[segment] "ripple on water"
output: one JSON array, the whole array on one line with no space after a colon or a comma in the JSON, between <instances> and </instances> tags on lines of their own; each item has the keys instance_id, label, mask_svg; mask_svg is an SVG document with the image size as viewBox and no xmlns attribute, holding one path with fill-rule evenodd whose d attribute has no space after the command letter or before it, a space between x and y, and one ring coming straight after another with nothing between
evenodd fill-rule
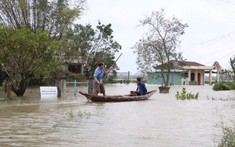
<instances>
[{"instance_id":1,"label":"ripple on water","mask_svg":"<svg viewBox=\"0 0 235 147\"><path fill-rule=\"evenodd\" d=\"M155 93L148 101L112 103L87 103L85 98L80 95L76 97L68 97L64 99L25 101L21 103L14 102L4 102L0 104L0 129L0 144L4 146L82 146L86 147L95 146L109 147L122 146L140 146L177 146L181 147L196 146L216 146L222 134L221 127L222 121L227 125L232 125L232 122L235 118L235 100L230 100L223 101L219 100L212 100L211 97L221 97L225 99L227 95L232 95L235 91L230 91L218 93L213 91L210 86L197 86L187 87L186 90L194 93L199 92L199 100L176 100L175 95L176 91L181 91L182 86L172 86L169 94L163 94ZM132 84L128 85L123 85L117 84L115 85L107 85L106 88L107 93L120 94L120 92L127 93L131 90L135 89L136 85ZM158 88L156 85L147 85L149 90Z\"/></svg>"}]
</instances>

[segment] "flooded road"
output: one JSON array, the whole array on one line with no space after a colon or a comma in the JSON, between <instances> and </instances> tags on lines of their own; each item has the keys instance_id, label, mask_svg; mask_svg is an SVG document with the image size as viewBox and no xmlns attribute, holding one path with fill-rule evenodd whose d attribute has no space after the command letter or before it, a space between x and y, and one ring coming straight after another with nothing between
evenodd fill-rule
<instances>
[{"instance_id":1,"label":"flooded road","mask_svg":"<svg viewBox=\"0 0 235 147\"><path fill-rule=\"evenodd\" d=\"M176 100L175 95L176 91L181 91L184 86L172 86L169 94L162 94L156 93L146 101L130 102L108 103L100 103L88 102L82 95L73 96L73 88L66 91L66 98L60 99L39 99L39 91L37 96L30 98L26 96L22 100L0 101L0 146L44 146L105 147L157 147L155 146L164 147L212 147L217 146L222 135L222 123L226 126L233 126L235 118L235 91L225 91L219 92L213 91L211 86L187 86L186 91L194 93L199 92L199 100ZM106 85L106 90L107 94L125 94L132 90L136 90L136 84L131 84L127 85L123 84L116 84L114 85ZM147 85L148 90L157 89L157 85ZM77 89L86 92L86 86L81 86ZM28 93L33 92L29 90Z\"/></svg>"}]
</instances>

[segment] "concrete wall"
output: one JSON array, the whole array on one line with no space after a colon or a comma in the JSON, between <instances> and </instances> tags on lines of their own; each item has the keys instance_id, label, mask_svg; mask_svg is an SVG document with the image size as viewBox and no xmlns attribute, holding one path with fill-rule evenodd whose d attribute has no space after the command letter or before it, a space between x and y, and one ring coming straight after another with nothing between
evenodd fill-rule
<instances>
[{"instance_id":1,"label":"concrete wall","mask_svg":"<svg viewBox=\"0 0 235 147\"><path fill-rule=\"evenodd\" d=\"M174 85L204 85L205 83L205 75L204 70L190 70L186 71L177 71L179 72L174 71L170 73L170 77L169 84ZM150 84L157 84L162 85L163 81L162 77L160 72L152 72L147 74L147 83Z\"/></svg>"},{"instance_id":2,"label":"concrete wall","mask_svg":"<svg viewBox=\"0 0 235 147\"><path fill-rule=\"evenodd\" d=\"M152 73L148 73L147 76L147 83L150 84L157 84L161 85L163 84L163 80L161 76L161 73L159 72L156 72ZM182 74L179 72L172 72L171 74L170 72L170 77L169 84L174 85L181 85L181 79L182 75L181 77Z\"/></svg>"}]
</instances>

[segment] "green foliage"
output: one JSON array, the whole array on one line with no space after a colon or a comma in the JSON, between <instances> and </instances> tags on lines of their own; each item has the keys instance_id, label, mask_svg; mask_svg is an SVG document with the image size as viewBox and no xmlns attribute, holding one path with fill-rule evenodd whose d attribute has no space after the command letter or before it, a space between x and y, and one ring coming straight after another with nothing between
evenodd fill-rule
<instances>
[{"instance_id":1,"label":"green foliage","mask_svg":"<svg viewBox=\"0 0 235 147\"><path fill-rule=\"evenodd\" d=\"M232 58L230 58L230 64L233 71L233 79L235 82L235 56Z\"/></svg>"},{"instance_id":2,"label":"green foliage","mask_svg":"<svg viewBox=\"0 0 235 147\"><path fill-rule=\"evenodd\" d=\"M85 118L83 117L88 118L89 118L91 114L89 112L85 112L84 110L84 112L79 110L79 112L75 113L71 111L67 112L66 115L69 120L71 120L77 118Z\"/></svg>"},{"instance_id":3,"label":"green foliage","mask_svg":"<svg viewBox=\"0 0 235 147\"><path fill-rule=\"evenodd\" d=\"M83 10L86 0L77 0L72 2L67 0L49 1L38 1L30 0L26 1L18 0L6 0L4 1L0 1L0 24L2 25L0 28L0 61L11 74L11 79L13 83L12 89L18 97L23 95L28 84L31 79L39 79L39 83L45 83L44 79L52 79L57 76L67 76L70 78L76 79L79 77L70 73L65 73L60 70L60 66L62 62L73 61L84 64L86 69L93 73L93 71L99 62L104 62L109 67L114 64L115 55L122 47L113 39L111 24L103 25L100 21L94 30L89 24L85 26L79 25L72 26L73 21L79 16Z\"/></svg>"},{"instance_id":4,"label":"green foliage","mask_svg":"<svg viewBox=\"0 0 235 147\"><path fill-rule=\"evenodd\" d=\"M234 128L224 127L223 128L223 136L218 146L219 147L235 147L235 130Z\"/></svg>"},{"instance_id":5,"label":"green foliage","mask_svg":"<svg viewBox=\"0 0 235 147\"><path fill-rule=\"evenodd\" d=\"M109 67L114 64L115 65L114 61L115 57L115 53L119 52L120 49L121 51L121 45L117 43L114 39L113 34L112 36L113 31L110 24L105 25L100 22L98 22L98 24L94 30L90 24L84 26L82 25L75 25L74 29L70 31L66 38L68 39L63 41L65 42L65 43L69 49L65 51L65 59L67 60L77 56L78 55L80 55L82 61L85 62L85 68L89 70L89 71L93 71L97 66L98 62L104 62L107 67Z\"/></svg>"},{"instance_id":6,"label":"green foliage","mask_svg":"<svg viewBox=\"0 0 235 147\"><path fill-rule=\"evenodd\" d=\"M222 90L231 90L231 87L227 84L223 82L218 82L220 83L215 83L213 87L213 90L217 91ZM232 84L231 83L231 85L232 85Z\"/></svg>"},{"instance_id":7,"label":"green foliage","mask_svg":"<svg viewBox=\"0 0 235 147\"><path fill-rule=\"evenodd\" d=\"M29 81L32 77L38 77L43 74L45 76L49 74L60 66L61 62L62 61L60 57L57 53L61 49L60 41L51 39L47 32L38 30L37 33L31 32L31 30L27 28L17 29L12 28L0 27L0 43L1 41L0 50L0 61L3 65L4 69L10 73L11 73L12 89L16 94L18 96L23 96L26 88Z\"/></svg>"},{"instance_id":8,"label":"green foliage","mask_svg":"<svg viewBox=\"0 0 235 147\"><path fill-rule=\"evenodd\" d=\"M60 61L60 57L57 54L57 52L60 47L60 42L55 40L51 40L49 37L47 32L41 31L37 31L37 34L36 34L32 32L28 29L26 28L20 29L4 28L0 28L0 32L1 34L0 39L2 47L0 47L0 51L1 53L0 58L1 62L4 63L5 68L6 67L11 67L11 70L14 70L14 72L18 72L19 71L23 74L27 72L28 74L32 74L32 70L33 72L37 72L39 73L45 69L44 67L48 67L53 68L54 63L55 64L59 62L56 61Z\"/></svg>"},{"instance_id":9,"label":"green foliage","mask_svg":"<svg viewBox=\"0 0 235 147\"><path fill-rule=\"evenodd\" d=\"M90 117L91 114L89 112L85 112L84 110L84 112L79 110L79 113L78 111L77 116L81 118L86 117L86 118Z\"/></svg>"},{"instance_id":10,"label":"green foliage","mask_svg":"<svg viewBox=\"0 0 235 147\"><path fill-rule=\"evenodd\" d=\"M235 82L226 82L226 83L230 88L235 90Z\"/></svg>"},{"instance_id":11,"label":"green foliage","mask_svg":"<svg viewBox=\"0 0 235 147\"><path fill-rule=\"evenodd\" d=\"M68 112L67 111L66 115L68 119L73 119L75 116L72 111Z\"/></svg>"},{"instance_id":12,"label":"green foliage","mask_svg":"<svg viewBox=\"0 0 235 147\"><path fill-rule=\"evenodd\" d=\"M56 72L61 64L64 52L61 48L61 42L60 42L71 27L71 25L76 18L78 18L83 10L84 5L86 1L84 0L71 1L65 0L52 1L38 0L39 1L31 0L5 0L0 2L0 24L3 26L0 26L0 61L3 65L6 71L8 71L11 75L12 89L17 96L23 96L26 88L29 82L32 78L36 79L38 78L42 81L45 77L51 79L52 73L59 73ZM66 47L65 43L62 47Z\"/></svg>"},{"instance_id":13,"label":"green foliage","mask_svg":"<svg viewBox=\"0 0 235 147\"><path fill-rule=\"evenodd\" d=\"M199 95L199 93L193 94L190 92L191 93L187 93L185 88L182 88L182 92L181 93L177 91L176 95L175 95L177 99L185 100L186 99L198 99Z\"/></svg>"},{"instance_id":14,"label":"green foliage","mask_svg":"<svg viewBox=\"0 0 235 147\"><path fill-rule=\"evenodd\" d=\"M5 0L0 2L0 23L5 25L3 26L8 26L16 28L23 28L25 27L30 28L31 31L36 32L38 29L49 32L51 37L61 37L67 30L69 26L81 13L85 4L85 0L77 0L72 2L67 0L50 1L46 0Z\"/></svg>"}]
</instances>

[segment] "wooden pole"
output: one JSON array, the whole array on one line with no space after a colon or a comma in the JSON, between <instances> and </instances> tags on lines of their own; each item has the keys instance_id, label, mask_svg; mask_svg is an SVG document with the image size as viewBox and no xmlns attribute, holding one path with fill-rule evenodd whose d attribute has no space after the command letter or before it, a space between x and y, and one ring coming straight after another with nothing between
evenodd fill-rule
<instances>
[{"instance_id":1,"label":"wooden pole","mask_svg":"<svg viewBox=\"0 0 235 147\"><path fill-rule=\"evenodd\" d=\"M130 71L128 71L128 77L127 84L129 84L130 76Z\"/></svg>"},{"instance_id":2,"label":"wooden pole","mask_svg":"<svg viewBox=\"0 0 235 147\"><path fill-rule=\"evenodd\" d=\"M66 85L66 77L60 76L62 77L57 77L56 84L55 84L57 87L58 93L57 97L60 98L60 97L64 97L65 93Z\"/></svg>"},{"instance_id":3,"label":"wooden pole","mask_svg":"<svg viewBox=\"0 0 235 147\"><path fill-rule=\"evenodd\" d=\"M7 90L7 98L9 98L10 100L11 96L11 82L9 81L8 80L6 84L8 85L6 86L7 88L6 92Z\"/></svg>"}]
</instances>

